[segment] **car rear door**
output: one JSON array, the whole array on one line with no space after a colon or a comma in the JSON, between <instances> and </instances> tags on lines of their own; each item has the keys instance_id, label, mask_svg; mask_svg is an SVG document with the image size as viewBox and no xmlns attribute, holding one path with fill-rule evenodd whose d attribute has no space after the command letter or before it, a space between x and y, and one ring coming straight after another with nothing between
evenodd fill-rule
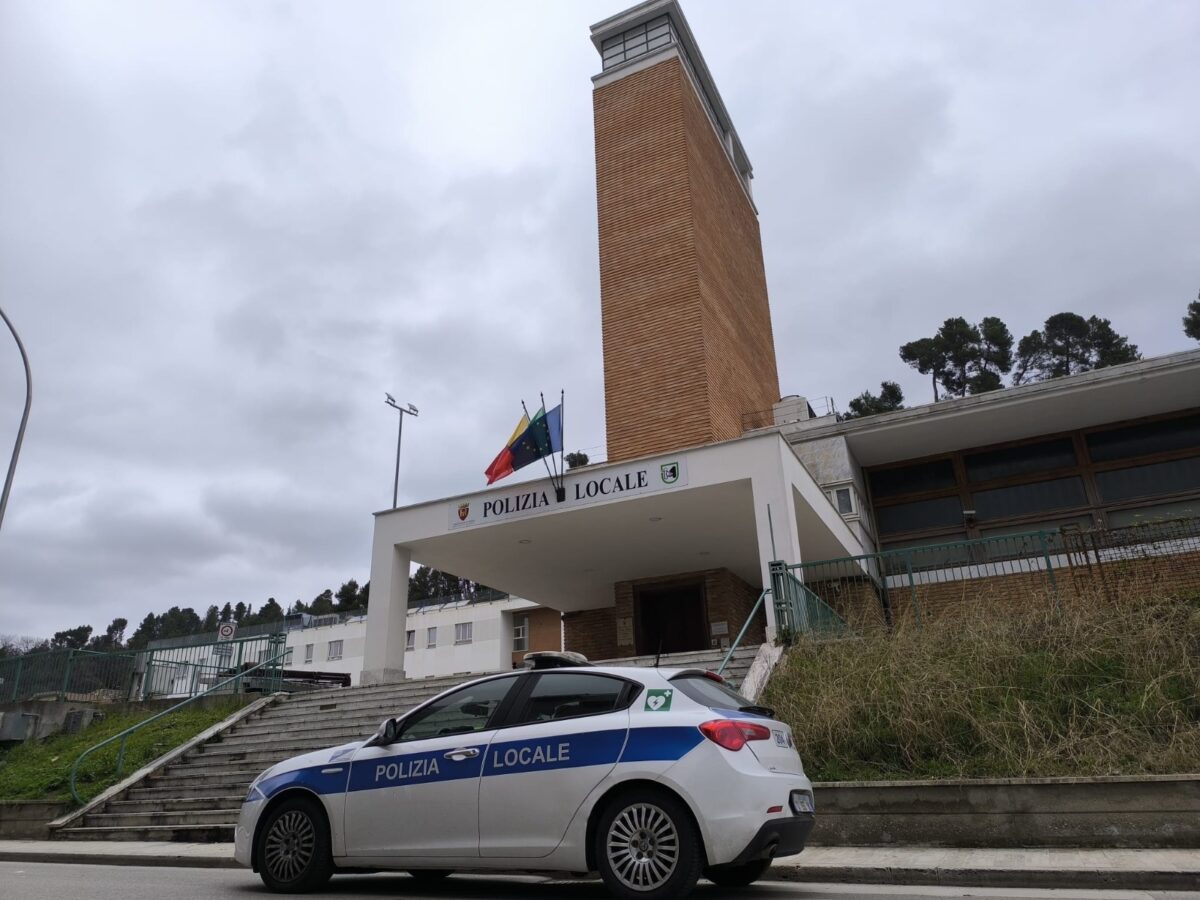
<instances>
[{"instance_id":1,"label":"car rear door","mask_svg":"<svg viewBox=\"0 0 1200 900\"><path fill-rule=\"evenodd\" d=\"M485 752L494 734L492 723L520 676L515 675L471 684L443 697L409 716L402 724L399 739L390 745L361 748L352 761L345 811L346 846L349 857L416 857L471 856L478 855L478 788Z\"/></svg>"},{"instance_id":2,"label":"car rear door","mask_svg":"<svg viewBox=\"0 0 1200 900\"><path fill-rule=\"evenodd\" d=\"M535 680L519 696L505 727L497 730L487 751L480 782L479 803L480 856L485 857L541 857L550 854L561 842L571 821L587 796L613 769L625 745L629 728L629 706L642 687L628 680L598 673L548 671L533 676Z\"/></svg>"}]
</instances>

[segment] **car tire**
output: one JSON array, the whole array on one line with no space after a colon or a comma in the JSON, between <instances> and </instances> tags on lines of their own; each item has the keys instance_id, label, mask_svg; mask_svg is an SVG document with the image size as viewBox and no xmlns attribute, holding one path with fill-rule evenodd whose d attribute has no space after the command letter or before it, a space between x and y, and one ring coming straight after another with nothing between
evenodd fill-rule
<instances>
[{"instance_id":1,"label":"car tire","mask_svg":"<svg viewBox=\"0 0 1200 900\"><path fill-rule=\"evenodd\" d=\"M768 870L772 863L772 859L761 859L737 865L725 865L706 868L703 873L704 877L715 884L722 887L744 887L760 879Z\"/></svg>"},{"instance_id":2,"label":"car tire","mask_svg":"<svg viewBox=\"0 0 1200 900\"><path fill-rule=\"evenodd\" d=\"M704 850L700 833L689 811L682 801L668 792L651 788L636 788L621 793L606 805L598 820L594 835L594 857L603 881L611 894L623 900L676 900L690 893L698 881L704 861Z\"/></svg>"},{"instance_id":3,"label":"car tire","mask_svg":"<svg viewBox=\"0 0 1200 900\"><path fill-rule=\"evenodd\" d=\"M423 883L435 883L443 880L452 874L452 870L426 869L420 869L416 870L409 870L408 874L417 881Z\"/></svg>"},{"instance_id":4,"label":"car tire","mask_svg":"<svg viewBox=\"0 0 1200 900\"><path fill-rule=\"evenodd\" d=\"M308 893L319 889L328 883L333 871L328 823L323 808L317 800L306 796L296 796L287 799L267 813L258 831L256 856L260 876L267 888L276 893Z\"/></svg>"}]
</instances>

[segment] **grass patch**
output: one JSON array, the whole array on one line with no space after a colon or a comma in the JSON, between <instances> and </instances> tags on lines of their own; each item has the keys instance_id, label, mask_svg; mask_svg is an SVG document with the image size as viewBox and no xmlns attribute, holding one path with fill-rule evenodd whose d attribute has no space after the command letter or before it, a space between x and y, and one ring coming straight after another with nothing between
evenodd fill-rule
<instances>
[{"instance_id":1,"label":"grass patch","mask_svg":"<svg viewBox=\"0 0 1200 900\"><path fill-rule=\"evenodd\" d=\"M78 756L92 746L154 715L158 710L137 709L109 716L78 734L53 736L41 741L30 741L0 753L0 800L70 800L68 782L70 770ZM203 708L196 704L171 714L131 735L127 742L122 776L115 773L119 741L88 756L77 775L76 786L81 797L87 800L159 756L226 718L246 703L240 698L229 698Z\"/></svg>"},{"instance_id":2,"label":"grass patch","mask_svg":"<svg viewBox=\"0 0 1200 900\"><path fill-rule=\"evenodd\" d=\"M829 781L927 778L1131 775L1200 772L1200 597L1137 596L1133 591L1121 597L1063 597L1057 609L1049 599L1022 610L966 601L956 616L945 616L920 628L909 625L826 643L802 640L789 649L772 677L762 700L791 725L807 771L814 780Z\"/></svg>"}]
</instances>

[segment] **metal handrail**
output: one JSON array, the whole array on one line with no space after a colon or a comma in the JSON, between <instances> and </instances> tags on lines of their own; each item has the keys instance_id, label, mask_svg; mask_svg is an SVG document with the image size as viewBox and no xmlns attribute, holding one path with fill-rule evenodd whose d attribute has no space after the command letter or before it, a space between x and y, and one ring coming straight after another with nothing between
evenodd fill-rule
<instances>
[{"instance_id":1,"label":"metal handrail","mask_svg":"<svg viewBox=\"0 0 1200 900\"><path fill-rule=\"evenodd\" d=\"M767 588L762 591L734 641L732 643L728 651L716 672L719 675L723 674L733 655L746 633L750 625L768 594L772 593L771 588Z\"/></svg>"},{"instance_id":2,"label":"metal handrail","mask_svg":"<svg viewBox=\"0 0 1200 900\"><path fill-rule=\"evenodd\" d=\"M76 776L80 765L85 758L105 746L117 740L121 741L117 759L116 774L121 775L123 768L125 748L128 737L133 733L183 707L215 692L229 684L237 682L239 686L235 692L240 692L242 679L259 669L282 662L288 653L286 649L279 654L231 677L201 693L194 695L171 707L150 717L95 745L86 750L77 758L70 771L69 782L70 793L76 803L82 805L83 801L78 794L76 788Z\"/></svg>"}]
</instances>

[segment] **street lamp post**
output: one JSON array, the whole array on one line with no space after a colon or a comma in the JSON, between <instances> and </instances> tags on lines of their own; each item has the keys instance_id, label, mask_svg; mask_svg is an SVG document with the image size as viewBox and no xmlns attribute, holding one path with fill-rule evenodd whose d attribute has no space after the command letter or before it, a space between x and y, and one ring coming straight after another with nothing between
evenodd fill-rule
<instances>
[{"instance_id":1,"label":"street lamp post","mask_svg":"<svg viewBox=\"0 0 1200 900\"><path fill-rule=\"evenodd\" d=\"M26 381L26 397L24 409L15 444L0 500L0 525L2 525L3 519L15 473L15 470L31 407L32 393L32 381L29 360L22 342L14 326L1 308L0 315L11 332L20 352L24 366Z\"/></svg>"},{"instance_id":2,"label":"street lamp post","mask_svg":"<svg viewBox=\"0 0 1200 900\"><path fill-rule=\"evenodd\" d=\"M397 403L392 395L385 393L385 404L395 409L399 414L396 458L393 494L393 509L397 508L399 464L400 458L403 420L406 414L418 417L418 410L411 402L403 408Z\"/></svg>"}]
</instances>

